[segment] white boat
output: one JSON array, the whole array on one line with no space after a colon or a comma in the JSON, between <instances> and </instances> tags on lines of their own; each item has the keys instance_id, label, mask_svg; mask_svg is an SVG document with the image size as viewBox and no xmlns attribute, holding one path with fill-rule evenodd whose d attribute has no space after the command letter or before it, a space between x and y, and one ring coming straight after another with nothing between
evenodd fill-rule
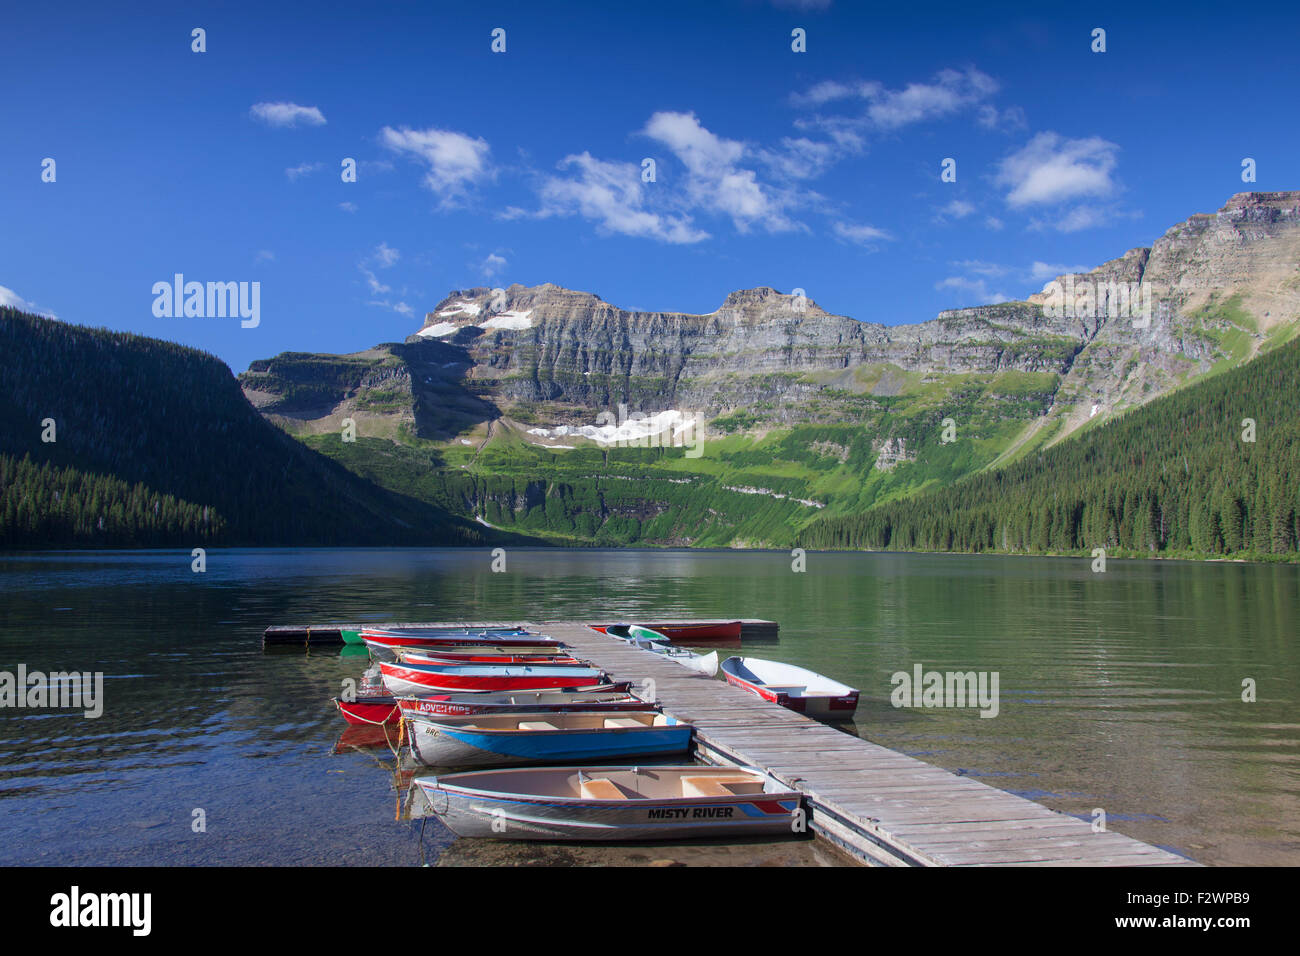
<instances>
[{"instance_id":1,"label":"white boat","mask_svg":"<svg viewBox=\"0 0 1300 956\"><path fill-rule=\"evenodd\" d=\"M828 721L852 719L858 704L859 694L858 690L814 672L794 665L755 658L732 656L722 662L721 669L727 682L747 690L755 695L810 717Z\"/></svg>"},{"instance_id":2,"label":"white boat","mask_svg":"<svg viewBox=\"0 0 1300 956\"><path fill-rule=\"evenodd\" d=\"M765 773L749 769L697 766L651 766L643 767L569 767L523 768L450 774L414 779L435 814L459 836L522 840L636 841L693 839L706 837L792 834L802 831L801 796Z\"/></svg>"}]
</instances>

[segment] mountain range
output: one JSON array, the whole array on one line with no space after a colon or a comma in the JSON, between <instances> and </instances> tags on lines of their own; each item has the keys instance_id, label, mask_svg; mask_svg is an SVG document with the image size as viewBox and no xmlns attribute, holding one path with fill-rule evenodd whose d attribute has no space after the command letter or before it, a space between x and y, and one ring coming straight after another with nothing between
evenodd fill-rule
<instances>
[{"instance_id":1,"label":"mountain range","mask_svg":"<svg viewBox=\"0 0 1300 956\"><path fill-rule=\"evenodd\" d=\"M1141 553L1292 553L1297 536L1292 447L1282 436L1280 396L1268 382L1287 380L1300 351L1300 192L1237 194L1218 213L1194 215L1154 241L1086 272L1059 277L1027 300L951 310L916 325L829 313L802 290L749 289L733 292L709 315L619 309L593 294L550 285L453 290L406 339L344 355L292 352L253 362L237 379L214 357L154 339L83 328L7 309L0 312L0 413L17 426L0 439L0 544L478 544L508 540L577 545L893 547L1071 551L1100 544ZM1236 455L1239 422L1206 418L1197 408L1260 421L1249 463L1227 463L1216 485L1205 445ZM1186 482L1215 499L1207 512L1166 484L1178 460ZM1118 506L1101 490L1108 468L1122 476L1144 475ZM1180 416L1197 422L1174 441L1141 438L1145 427L1179 430ZM998 510L1001 498L1033 511L1035 525ZM58 441L42 441L40 421L57 421ZM1162 469L1148 474L1144 440ZM1053 505L1039 509L1043 488L1053 488ZM1059 497L1077 479L1071 501Z\"/></svg>"},{"instance_id":2,"label":"mountain range","mask_svg":"<svg viewBox=\"0 0 1300 956\"><path fill-rule=\"evenodd\" d=\"M800 290L751 289L733 292L709 315L620 309L595 295L554 286L457 289L444 298L406 340L347 355L288 353L256 362L239 378L245 394L267 419L376 482L457 513L566 543L744 546L788 546L802 528L1012 464L1176 391L1250 362L1293 339L1300 328L1300 192L1235 194L1217 213L1193 215L1155 240L1085 273L1060 276L1028 300L945 311L926 323L902 324L829 313ZM340 441L344 419L355 421L357 442Z\"/></svg>"}]
</instances>

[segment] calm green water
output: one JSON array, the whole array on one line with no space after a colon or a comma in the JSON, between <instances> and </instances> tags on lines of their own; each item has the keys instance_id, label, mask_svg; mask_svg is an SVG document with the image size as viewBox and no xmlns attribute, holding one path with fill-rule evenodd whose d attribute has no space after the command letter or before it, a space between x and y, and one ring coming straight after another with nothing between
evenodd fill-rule
<instances>
[{"instance_id":1,"label":"calm green water","mask_svg":"<svg viewBox=\"0 0 1300 956\"><path fill-rule=\"evenodd\" d=\"M862 701L853 733L1079 816L1104 808L1110 828L1209 863L1300 864L1300 567L1110 561L1105 574L1092 574L1087 560L872 554L810 554L806 573L793 573L784 553L511 551L505 573L492 573L486 551L209 551L206 574L192 574L188 551L0 556L0 669L105 671L104 715L92 721L66 711L0 710L0 863L396 863L420 862L420 826L394 821L395 795L379 755L332 751L344 725L327 700L363 666L333 650L267 654L258 641L267 624L341 620L534 619L756 616L781 622L780 642L747 647L744 653L803 665L861 688ZM891 674L923 668L999 673L999 716L983 720L975 709L896 709L890 704ZM637 862L664 857L689 862L748 862L723 848L667 850L538 856L555 862ZM505 852L465 845L430 820L422 837L425 859L514 862ZM767 852L763 863L826 862L809 843ZM1242 702L1242 680L1254 679L1258 701ZM204 810L207 832L192 832L194 809Z\"/></svg>"}]
</instances>

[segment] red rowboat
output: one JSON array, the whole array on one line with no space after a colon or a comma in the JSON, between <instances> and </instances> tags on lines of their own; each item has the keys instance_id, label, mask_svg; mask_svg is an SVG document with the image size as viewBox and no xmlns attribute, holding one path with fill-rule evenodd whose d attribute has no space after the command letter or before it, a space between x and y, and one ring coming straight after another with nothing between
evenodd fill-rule
<instances>
[{"instance_id":1,"label":"red rowboat","mask_svg":"<svg viewBox=\"0 0 1300 956\"><path fill-rule=\"evenodd\" d=\"M496 653L462 653L442 650L408 649L399 649L397 656L399 660L412 663L459 664L526 664L578 666L583 662L571 656L563 655L518 653L520 654Z\"/></svg>"},{"instance_id":2,"label":"red rowboat","mask_svg":"<svg viewBox=\"0 0 1300 956\"><path fill-rule=\"evenodd\" d=\"M465 635L403 634L391 631L367 630L360 631L361 638L365 643L382 645L389 648L406 646L423 647L491 646L508 648L525 647L543 647L564 648L565 644L553 638L542 636L520 636L503 637L479 634Z\"/></svg>"},{"instance_id":3,"label":"red rowboat","mask_svg":"<svg viewBox=\"0 0 1300 956\"><path fill-rule=\"evenodd\" d=\"M652 704L631 694L631 682L618 682L587 687L579 691L558 690L524 691L506 693L474 692L399 698L382 694L359 697L352 701L333 700L340 712L349 723L356 725L398 724L401 710L428 716L505 712L512 707L522 710L542 711L552 707L577 709L645 709Z\"/></svg>"},{"instance_id":4,"label":"red rowboat","mask_svg":"<svg viewBox=\"0 0 1300 956\"><path fill-rule=\"evenodd\" d=\"M395 696L419 695L441 692L530 690L567 687L581 688L607 682L607 676L595 668L581 666L458 664L426 664L381 662L379 666L386 689Z\"/></svg>"}]
</instances>

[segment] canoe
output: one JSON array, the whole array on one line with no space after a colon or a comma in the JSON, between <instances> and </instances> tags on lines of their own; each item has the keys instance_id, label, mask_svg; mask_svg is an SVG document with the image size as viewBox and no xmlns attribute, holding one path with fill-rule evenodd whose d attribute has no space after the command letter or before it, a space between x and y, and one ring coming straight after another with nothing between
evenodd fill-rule
<instances>
[{"instance_id":1,"label":"canoe","mask_svg":"<svg viewBox=\"0 0 1300 956\"><path fill-rule=\"evenodd\" d=\"M539 691L459 693L400 698L381 694L359 696L349 702L336 697L333 701L345 720L354 725L398 724L403 712L431 716L536 711L597 710L644 710L656 705L631 693L631 685L626 682L593 686L580 692L559 689Z\"/></svg>"},{"instance_id":2,"label":"canoe","mask_svg":"<svg viewBox=\"0 0 1300 956\"><path fill-rule=\"evenodd\" d=\"M397 663L382 662L378 665L386 688L394 697L444 692L532 690L548 688L581 688L606 682L608 677L596 668L581 666L508 665L476 664L470 665Z\"/></svg>"},{"instance_id":3,"label":"canoe","mask_svg":"<svg viewBox=\"0 0 1300 956\"><path fill-rule=\"evenodd\" d=\"M419 777L414 780L441 821L459 836L519 840L638 841L687 839L724 836L789 835L802 829L801 796L767 774L745 769L697 766L585 767L568 766L468 772Z\"/></svg>"},{"instance_id":4,"label":"canoe","mask_svg":"<svg viewBox=\"0 0 1300 956\"><path fill-rule=\"evenodd\" d=\"M665 657L693 671L711 677L716 675L719 664L717 651L697 655L689 650L671 645L662 634L636 625L632 625L627 640L639 647Z\"/></svg>"},{"instance_id":5,"label":"canoe","mask_svg":"<svg viewBox=\"0 0 1300 956\"><path fill-rule=\"evenodd\" d=\"M615 712L593 711L559 713L546 711L495 715L437 716L407 715L407 738L414 756L421 765L440 767L500 766L526 763L644 757L685 753L689 748L693 726L655 710Z\"/></svg>"},{"instance_id":6,"label":"canoe","mask_svg":"<svg viewBox=\"0 0 1300 956\"><path fill-rule=\"evenodd\" d=\"M529 635L527 630L515 627L487 628L470 630L460 626L451 625L443 627L402 628L366 627L359 629L341 629L340 632L345 644L358 644L363 642L363 633L433 638L441 636L446 637L454 637L459 635L504 637Z\"/></svg>"},{"instance_id":7,"label":"canoe","mask_svg":"<svg viewBox=\"0 0 1300 956\"><path fill-rule=\"evenodd\" d=\"M721 669L727 682L744 689L762 698L808 716L823 720L850 720L858 705L859 691L846 685L806 669L794 665L747 657L730 657L722 662Z\"/></svg>"},{"instance_id":8,"label":"canoe","mask_svg":"<svg viewBox=\"0 0 1300 956\"><path fill-rule=\"evenodd\" d=\"M711 643L717 641L732 643L741 641L742 622L738 620L726 622L712 622L648 623L642 626L664 635L670 642L683 644ZM605 625L591 625L593 629L606 633L616 633L609 628L624 629L632 626L626 623Z\"/></svg>"}]
</instances>

